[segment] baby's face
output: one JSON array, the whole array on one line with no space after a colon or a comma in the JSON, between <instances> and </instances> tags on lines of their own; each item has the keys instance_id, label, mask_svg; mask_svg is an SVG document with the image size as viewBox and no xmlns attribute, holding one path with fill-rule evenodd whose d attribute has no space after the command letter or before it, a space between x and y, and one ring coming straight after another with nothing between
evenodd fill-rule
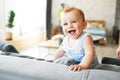
<instances>
[{"instance_id":1,"label":"baby's face","mask_svg":"<svg viewBox=\"0 0 120 80\"><path fill-rule=\"evenodd\" d=\"M74 10L71 11L66 13L63 13L61 16L61 26L62 24L64 34L67 35L72 38L77 39L80 35L85 27L86 27L86 23L84 22L82 17L78 11Z\"/></svg>"}]
</instances>

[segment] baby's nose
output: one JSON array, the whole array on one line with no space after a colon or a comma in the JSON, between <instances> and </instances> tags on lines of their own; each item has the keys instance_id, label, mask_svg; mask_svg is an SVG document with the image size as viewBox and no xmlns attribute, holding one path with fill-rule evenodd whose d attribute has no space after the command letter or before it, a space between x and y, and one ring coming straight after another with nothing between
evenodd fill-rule
<instances>
[{"instance_id":1,"label":"baby's nose","mask_svg":"<svg viewBox=\"0 0 120 80\"><path fill-rule=\"evenodd\" d=\"M68 27L72 27L74 26L70 23L69 22Z\"/></svg>"}]
</instances>

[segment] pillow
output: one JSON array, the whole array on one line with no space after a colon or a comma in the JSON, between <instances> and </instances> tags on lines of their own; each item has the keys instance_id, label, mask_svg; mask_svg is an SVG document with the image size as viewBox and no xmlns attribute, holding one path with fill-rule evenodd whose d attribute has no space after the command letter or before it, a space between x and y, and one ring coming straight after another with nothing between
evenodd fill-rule
<instances>
[{"instance_id":1,"label":"pillow","mask_svg":"<svg viewBox=\"0 0 120 80\"><path fill-rule=\"evenodd\" d=\"M105 28L101 25L103 24L93 23L87 23L87 28Z\"/></svg>"},{"instance_id":2,"label":"pillow","mask_svg":"<svg viewBox=\"0 0 120 80\"><path fill-rule=\"evenodd\" d=\"M4 52L10 52L19 53L15 47L9 43L1 41L0 42L0 50Z\"/></svg>"}]
</instances>

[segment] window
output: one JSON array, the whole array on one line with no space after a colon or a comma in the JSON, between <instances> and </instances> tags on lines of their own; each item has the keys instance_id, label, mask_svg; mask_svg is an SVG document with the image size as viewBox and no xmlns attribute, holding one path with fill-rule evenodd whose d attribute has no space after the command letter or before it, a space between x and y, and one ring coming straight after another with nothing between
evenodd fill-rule
<instances>
[{"instance_id":1,"label":"window","mask_svg":"<svg viewBox=\"0 0 120 80\"><path fill-rule=\"evenodd\" d=\"M46 29L46 14L47 4L47 0L7 0L6 3L7 7L6 5L6 12L7 14L10 10L14 10L15 14L16 14L15 19L15 23L14 21L15 25L14 23L15 26L12 31L17 35L18 34L22 32L22 33L26 33L28 34L40 31ZM8 17L9 16L6 16L6 22Z\"/></svg>"}]
</instances>

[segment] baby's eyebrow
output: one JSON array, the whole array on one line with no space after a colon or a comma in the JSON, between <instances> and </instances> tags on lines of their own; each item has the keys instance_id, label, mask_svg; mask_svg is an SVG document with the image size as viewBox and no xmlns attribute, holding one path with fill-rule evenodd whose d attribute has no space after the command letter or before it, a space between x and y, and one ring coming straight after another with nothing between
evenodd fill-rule
<instances>
[{"instance_id":1,"label":"baby's eyebrow","mask_svg":"<svg viewBox=\"0 0 120 80\"><path fill-rule=\"evenodd\" d=\"M78 19L74 18L76 19L71 19L74 20L80 20Z\"/></svg>"}]
</instances>

